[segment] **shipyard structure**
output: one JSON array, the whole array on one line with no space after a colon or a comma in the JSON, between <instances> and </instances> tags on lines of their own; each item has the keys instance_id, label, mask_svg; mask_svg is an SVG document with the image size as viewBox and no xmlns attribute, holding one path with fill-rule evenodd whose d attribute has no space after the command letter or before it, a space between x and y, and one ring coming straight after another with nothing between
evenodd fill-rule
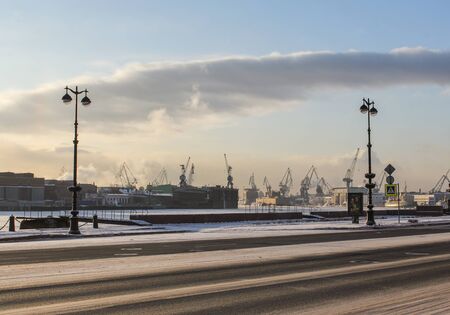
<instances>
[{"instance_id":1,"label":"shipyard structure","mask_svg":"<svg viewBox=\"0 0 450 315\"><path fill-rule=\"evenodd\" d=\"M241 204L246 207L265 208L273 208L290 206L312 208L322 208L326 207L335 208L348 208L348 195L360 195L364 205L368 204L368 189L363 185L354 187L353 182L356 164L360 153L359 147L354 157L342 180L344 185L332 187L319 173L315 165L311 166L301 180L299 189L292 193L293 183L293 178L290 167L287 169L277 186L272 186L268 179L265 175L262 185L262 190L257 187L254 173L251 174L248 184L244 189L241 198ZM381 178L374 181L375 186L372 192L372 203L375 207L392 208L413 208L419 206L441 207L445 209L450 209L450 169L441 176L433 188L427 191L407 191L406 181L403 190L400 189L400 184L396 183L398 191L396 196L387 196L385 190L385 184L389 184L387 180L389 174L383 169L379 174Z\"/></svg>"},{"instance_id":2,"label":"shipyard structure","mask_svg":"<svg viewBox=\"0 0 450 315\"><path fill-rule=\"evenodd\" d=\"M198 187L190 186L182 187L168 184L170 185L163 185L152 188L149 198L152 207L155 208L191 209L234 209L238 207L238 189L219 186L210 186Z\"/></svg>"},{"instance_id":3,"label":"shipyard structure","mask_svg":"<svg viewBox=\"0 0 450 315\"><path fill-rule=\"evenodd\" d=\"M190 158L190 156L185 164L181 164L181 173L178 186L167 184L167 176L164 169L153 183L147 187L151 201L152 207L159 208L190 209L234 209L238 207L238 189L234 188L232 173L232 168L228 163L226 155L224 155L227 174L227 186L222 186L218 185L214 186L210 186L196 187L192 185L195 172L195 167Z\"/></svg>"},{"instance_id":4,"label":"shipyard structure","mask_svg":"<svg viewBox=\"0 0 450 315\"><path fill-rule=\"evenodd\" d=\"M93 183L79 183L82 189L78 196L78 206L82 209L235 209L239 206L261 208L272 208L289 206L300 207L347 207L349 194L362 196L363 203L367 204L367 189L363 186L353 186L353 180L359 149L342 179L344 185L332 187L319 173L315 166L311 166L301 180L299 189L293 190L293 178L290 167L285 171L277 186L272 186L268 178L264 177L262 190L257 187L254 173L252 173L240 199L238 190L233 185L232 167L228 164L227 156L224 155L226 169L224 179L225 185L201 186L194 186L195 168L190 157L180 167L179 182L175 185L169 182L166 170L162 169L156 178L144 186L140 185L127 164L123 162L117 175L120 183L105 187L98 187ZM72 202L72 194L67 188L72 185L72 180L44 179L29 173L0 172L0 210L59 210L70 210ZM381 179L376 181L372 196L372 202L376 207L395 208L408 208L418 206L441 206L446 209L450 207L450 170L448 170L429 191L408 192L405 184L403 191L399 191L396 197L387 197L384 191L386 172L381 172Z\"/></svg>"},{"instance_id":5,"label":"shipyard structure","mask_svg":"<svg viewBox=\"0 0 450 315\"><path fill-rule=\"evenodd\" d=\"M139 209L234 209L238 207L239 191L233 186L232 168L229 164L225 155L227 185L223 186L219 185L197 187L193 185L195 169L189 157L187 163L181 165L180 181L178 185L173 185L168 182L166 171L162 170L158 177L145 187L137 187L137 180L126 163L122 163L118 176L121 183L107 187L98 187L94 184L80 183L81 191L78 195L78 204L81 209L113 209L118 208ZM0 172L0 210L26 210L53 209L67 210L71 208L72 202L72 194L67 188L72 185L72 180L47 179L36 177L31 173Z\"/></svg>"}]
</instances>

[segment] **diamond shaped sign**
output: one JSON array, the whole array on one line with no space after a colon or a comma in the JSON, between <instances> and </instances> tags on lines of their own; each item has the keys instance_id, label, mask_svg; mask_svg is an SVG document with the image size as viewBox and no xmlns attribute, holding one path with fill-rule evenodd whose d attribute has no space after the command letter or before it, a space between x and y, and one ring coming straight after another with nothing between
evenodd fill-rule
<instances>
[{"instance_id":1,"label":"diamond shaped sign","mask_svg":"<svg viewBox=\"0 0 450 315\"><path fill-rule=\"evenodd\" d=\"M384 170L390 175L396 170L390 163Z\"/></svg>"}]
</instances>

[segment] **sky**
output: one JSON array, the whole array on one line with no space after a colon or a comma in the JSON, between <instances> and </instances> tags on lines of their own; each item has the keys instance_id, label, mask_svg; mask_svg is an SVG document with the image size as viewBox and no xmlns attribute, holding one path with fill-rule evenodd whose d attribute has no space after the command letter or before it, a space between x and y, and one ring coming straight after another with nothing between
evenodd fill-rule
<instances>
[{"instance_id":1,"label":"sky","mask_svg":"<svg viewBox=\"0 0 450 315\"><path fill-rule=\"evenodd\" d=\"M4 149L0 161L3 171L28 172L47 178L70 177L72 163L73 105L64 105L61 101L65 86L87 88L93 104L79 110L79 172L81 181L107 185L117 183L116 172L125 160L143 187L154 179L162 168L166 168L171 182L178 183L179 167L190 155L196 168L195 185L226 184L223 154L227 152L237 187L243 188L254 171L257 185L262 186L264 175L276 187L288 167L293 171L295 192L311 164L333 186L343 186L342 179L358 147L364 150L367 142L367 120L358 112L363 97L371 97L380 113L373 120L374 169L378 179L385 165L391 162L396 168L395 179L412 190L430 190L450 166L448 145L450 104L450 21L447 17L450 7L449 1L219 1L55 1L0 1L0 140ZM356 168L355 183L360 185L367 168L366 154L362 154Z\"/></svg>"}]
</instances>

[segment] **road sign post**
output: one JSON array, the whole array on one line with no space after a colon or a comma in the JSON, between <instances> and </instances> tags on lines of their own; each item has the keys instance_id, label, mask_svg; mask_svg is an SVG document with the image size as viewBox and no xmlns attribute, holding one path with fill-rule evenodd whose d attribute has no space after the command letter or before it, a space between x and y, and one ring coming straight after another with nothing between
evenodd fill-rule
<instances>
[{"instance_id":1,"label":"road sign post","mask_svg":"<svg viewBox=\"0 0 450 315\"><path fill-rule=\"evenodd\" d=\"M385 193L386 197L397 197L398 207L398 223L400 223L400 184L394 184L395 179L392 175L396 169L395 168L395 167L390 164L388 164L384 170L389 176L386 177L386 181L387 183L385 186Z\"/></svg>"},{"instance_id":2,"label":"road sign post","mask_svg":"<svg viewBox=\"0 0 450 315\"><path fill-rule=\"evenodd\" d=\"M398 222L400 225L400 185L398 182L397 186L397 190L398 194L397 193L398 209Z\"/></svg>"}]
</instances>

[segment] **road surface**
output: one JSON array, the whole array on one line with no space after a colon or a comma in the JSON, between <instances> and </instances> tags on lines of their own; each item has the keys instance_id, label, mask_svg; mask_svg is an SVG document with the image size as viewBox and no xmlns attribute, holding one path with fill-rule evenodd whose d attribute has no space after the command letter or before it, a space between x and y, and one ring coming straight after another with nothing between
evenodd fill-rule
<instances>
[{"instance_id":1,"label":"road surface","mask_svg":"<svg viewBox=\"0 0 450 315\"><path fill-rule=\"evenodd\" d=\"M80 280L74 277L67 281L56 283L46 283L44 279L33 279L33 266L43 266L68 259L58 256L66 253L56 250L26 250L15 252L0 252L0 261L3 272L14 272L16 266L30 270L30 284L20 286L4 285L0 288L0 314L58 314L62 313L97 314L316 314L403 314L424 313L448 314L450 310L450 232L436 241L416 245L412 243L387 248L338 252L328 252L330 241L345 245L377 238L392 240L408 237L420 239L424 235L449 232L448 227L392 230L306 236L175 243L139 244L134 248L129 244L130 253L139 252L141 259L155 260L158 255L177 254L169 257L182 257L186 255L221 255L225 257L247 250L271 251L284 246L312 243L325 250L321 255L291 257L228 265L186 266L181 270L160 271L144 270L138 274L114 273L107 277L92 277ZM74 265L87 260L94 264L108 262L108 267L126 269L127 257L115 258L111 255L119 250L113 246L73 248ZM187 253L186 246L199 252ZM20 256L20 261L13 256Z\"/></svg>"},{"instance_id":2,"label":"road surface","mask_svg":"<svg viewBox=\"0 0 450 315\"><path fill-rule=\"evenodd\" d=\"M252 248L298 244L308 244L332 241L345 241L361 239L373 239L414 235L421 234L423 235L450 232L450 224L448 225L428 226L422 227L375 229L355 232L341 233L332 233L305 235L299 235L277 236L250 238L240 238L176 242L158 243L151 242L147 243L139 242L138 246L141 248L139 255L160 255L167 254L196 252ZM0 258L0 266L14 264L28 264L45 262L66 261L93 259L110 258L119 252L123 245L103 245L99 246L88 246L64 248L54 248L43 250L39 249L35 250L2 251ZM56 239L49 242L58 242Z\"/></svg>"}]
</instances>

